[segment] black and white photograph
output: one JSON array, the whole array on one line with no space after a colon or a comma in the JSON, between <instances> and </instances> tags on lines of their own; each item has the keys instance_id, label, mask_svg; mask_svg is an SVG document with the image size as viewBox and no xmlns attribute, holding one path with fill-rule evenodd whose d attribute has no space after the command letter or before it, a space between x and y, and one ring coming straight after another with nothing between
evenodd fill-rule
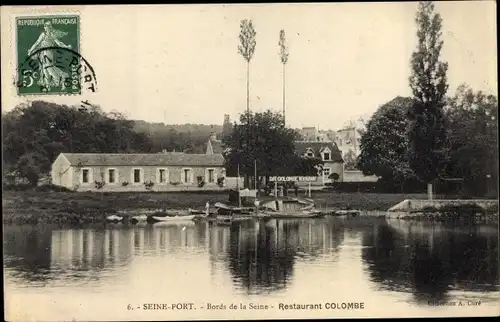
<instances>
[{"instance_id":1,"label":"black and white photograph","mask_svg":"<svg viewBox=\"0 0 500 322\"><path fill-rule=\"evenodd\" d=\"M4 311L5 321L160 321L436 317L479 317L500 315L498 157L498 99L496 1L405 1L383 2L1 6L2 199Z\"/></svg>"}]
</instances>

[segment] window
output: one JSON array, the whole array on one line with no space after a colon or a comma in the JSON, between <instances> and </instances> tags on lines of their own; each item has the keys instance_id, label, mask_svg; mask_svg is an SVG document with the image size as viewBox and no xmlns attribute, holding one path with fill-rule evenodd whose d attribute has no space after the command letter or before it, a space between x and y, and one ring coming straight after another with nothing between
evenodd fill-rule
<instances>
[{"instance_id":1,"label":"window","mask_svg":"<svg viewBox=\"0 0 500 322\"><path fill-rule=\"evenodd\" d=\"M330 153L326 152L323 154L323 157L324 161L330 161Z\"/></svg>"},{"instance_id":2,"label":"window","mask_svg":"<svg viewBox=\"0 0 500 322\"><path fill-rule=\"evenodd\" d=\"M82 172L82 183L89 183L90 179L89 180L90 170L88 169L83 169Z\"/></svg>"},{"instance_id":3,"label":"window","mask_svg":"<svg viewBox=\"0 0 500 322\"><path fill-rule=\"evenodd\" d=\"M328 179L328 178L330 174L330 168L323 168L323 175L324 179Z\"/></svg>"},{"instance_id":4,"label":"window","mask_svg":"<svg viewBox=\"0 0 500 322\"><path fill-rule=\"evenodd\" d=\"M191 169L183 169L182 177L182 181L185 183L190 183L191 181Z\"/></svg>"},{"instance_id":5,"label":"window","mask_svg":"<svg viewBox=\"0 0 500 322\"><path fill-rule=\"evenodd\" d=\"M168 182L168 173L167 169L163 168L159 168L157 174L157 181L159 184L163 184Z\"/></svg>"},{"instance_id":6,"label":"window","mask_svg":"<svg viewBox=\"0 0 500 322\"><path fill-rule=\"evenodd\" d=\"M133 177L132 179L133 183L141 183L142 180L141 175L141 169L133 169Z\"/></svg>"},{"instance_id":7,"label":"window","mask_svg":"<svg viewBox=\"0 0 500 322\"><path fill-rule=\"evenodd\" d=\"M214 169L208 169L208 175L207 182L209 183L213 183L215 182L215 178L214 173L215 173Z\"/></svg>"},{"instance_id":8,"label":"window","mask_svg":"<svg viewBox=\"0 0 500 322\"><path fill-rule=\"evenodd\" d=\"M110 183L114 183L116 182L116 178L115 176L116 170L114 169L108 169L108 182Z\"/></svg>"},{"instance_id":9,"label":"window","mask_svg":"<svg viewBox=\"0 0 500 322\"><path fill-rule=\"evenodd\" d=\"M306 152L306 156L308 157L312 157L310 158L314 157L314 153L312 149L311 148L307 148Z\"/></svg>"}]
</instances>

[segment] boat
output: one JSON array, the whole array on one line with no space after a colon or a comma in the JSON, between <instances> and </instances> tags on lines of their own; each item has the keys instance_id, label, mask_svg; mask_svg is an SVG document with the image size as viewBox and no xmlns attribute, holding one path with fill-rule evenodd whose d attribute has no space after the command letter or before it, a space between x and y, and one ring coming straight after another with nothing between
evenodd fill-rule
<instances>
[{"instance_id":1,"label":"boat","mask_svg":"<svg viewBox=\"0 0 500 322\"><path fill-rule=\"evenodd\" d=\"M254 208L246 207L235 207L224 204L220 202L218 202L213 205L216 209L216 213L219 215L234 215L238 214L245 215L249 215L253 213L254 212Z\"/></svg>"},{"instance_id":2,"label":"boat","mask_svg":"<svg viewBox=\"0 0 500 322\"><path fill-rule=\"evenodd\" d=\"M113 215L109 215L111 216L107 216L106 219L109 222L119 222L123 221L123 217L121 216Z\"/></svg>"},{"instance_id":3,"label":"boat","mask_svg":"<svg viewBox=\"0 0 500 322\"><path fill-rule=\"evenodd\" d=\"M265 212L270 218L279 219L283 219L296 218L300 219L305 218L320 218L325 216L325 214L320 212L308 211L303 211L301 212Z\"/></svg>"},{"instance_id":4,"label":"boat","mask_svg":"<svg viewBox=\"0 0 500 322\"><path fill-rule=\"evenodd\" d=\"M336 216L350 216L354 217L360 214L361 212L358 210L338 210L334 212L335 217Z\"/></svg>"},{"instance_id":5,"label":"boat","mask_svg":"<svg viewBox=\"0 0 500 322\"><path fill-rule=\"evenodd\" d=\"M167 227L182 227L183 229L183 231L186 227L190 227L195 225L195 222L193 221L159 221L152 224L153 229L154 228Z\"/></svg>"},{"instance_id":6,"label":"boat","mask_svg":"<svg viewBox=\"0 0 500 322\"><path fill-rule=\"evenodd\" d=\"M201 215L205 214L205 211L193 209L191 208L189 208L188 211L190 214L197 215Z\"/></svg>"},{"instance_id":7,"label":"boat","mask_svg":"<svg viewBox=\"0 0 500 322\"><path fill-rule=\"evenodd\" d=\"M185 221L189 221L193 220L196 216L197 215L176 215L172 216L151 216L152 220L158 222L174 222Z\"/></svg>"},{"instance_id":8,"label":"boat","mask_svg":"<svg viewBox=\"0 0 500 322\"><path fill-rule=\"evenodd\" d=\"M148 218L148 216L144 214L142 214L140 215L132 216L130 219L131 222L133 223L146 222Z\"/></svg>"},{"instance_id":9,"label":"boat","mask_svg":"<svg viewBox=\"0 0 500 322\"><path fill-rule=\"evenodd\" d=\"M278 198L269 198L258 202L259 207L259 211L271 218L279 219L282 218L317 218L325 216L325 213L314 209L315 205L314 200L305 198L280 197Z\"/></svg>"}]
</instances>

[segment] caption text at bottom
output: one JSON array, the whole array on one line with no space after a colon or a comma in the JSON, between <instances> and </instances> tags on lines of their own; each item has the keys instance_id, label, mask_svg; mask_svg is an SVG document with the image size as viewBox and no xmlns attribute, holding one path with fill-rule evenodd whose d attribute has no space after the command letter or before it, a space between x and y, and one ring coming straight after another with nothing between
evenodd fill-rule
<instances>
[{"instance_id":1,"label":"caption text at bottom","mask_svg":"<svg viewBox=\"0 0 500 322\"><path fill-rule=\"evenodd\" d=\"M185 302L181 303L146 303L139 305L128 305L127 310L138 310L149 311L160 310L183 311L197 310L197 309L214 311L219 310L262 310L277 309L282 311L291 310L360 310L365 309L365 302L330 302L310 304L284 303L278 303L277 305L273 305L253 303L242 303L220 304L208 303L198 306L190 302Z\"/></svg>"}]
</instances>

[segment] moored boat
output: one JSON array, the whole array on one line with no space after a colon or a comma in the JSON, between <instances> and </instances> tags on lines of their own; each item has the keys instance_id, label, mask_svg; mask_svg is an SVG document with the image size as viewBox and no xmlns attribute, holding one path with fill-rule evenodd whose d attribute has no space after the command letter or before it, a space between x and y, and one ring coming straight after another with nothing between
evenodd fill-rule
<instances>
[{"instance_id":1,"label":"moored boat","mask_svg":"<svg viewBox=\"0 0 500 322\"><path fill-rule=\"evenodd\" d=\"M163 222L174 222L185 221L189 221L193 220L196 216L197 215L176 215L172 216L152 216L150 217L154 220L152 221Z\"/></svg>"},{"instance_id":2,"label":"moored boat","mask_svg":"<svg viewBox=\"0 0 500 322\"><path fill-rule=\"evenodd\" d=\"M259 201L260 211L269 217L278 219L281 218L317 218L325 216L325 213L319 211L314 209L315 204L312 199L291 198L287 197L282 197L280 198L270 198L266 200Z\"/></svg>"},{"instance_id":3,"label":"moored boat","mask_svg":"<svg viewBox=\"0 0 500 322\"><path fill-rule=\"evenodd\" d=\"M148 218L148 216L144 214L139 215L133 216L132 216L130 220L133 223L146 222Z\"/></svg>"},{"instance_id":4,"label":"moored boat","mask_svg":"<svg viewBox=\"0 0 500 322\"><path fill-rule=\"evenodd\" d=\"M192 221L159 221L152 223L152 225L151 226L155 228L164 227L182 227L183 229L183 231L186 227L190 227L195 225L195 222L191 220Z\"/></svg>"},{"instance_id":5,"label":"moored boat","mask_svg":"<svg viewBox=\"0 0 500 322\"><path fill-rule=\"evenodd\" d=\"M323 213L311 211L304 211L302 212L264 212L271 218L277 219L284 218L282 219L295 218L318 218L323 217L326 215Z\"/></svg>"},{"instance_id":6,"label":"moored boat","mask_svg":"<svg viewBox=\"0 0 500 322\"><path fill-rule=\"evenodd\" d=\"M107 216L106 219L109 222L119 222L123 221L123 217L122 216L114 215L109 215L111 216Z\"/></svg>"},{"instance_id":7,"label":"moored boat","mask_svg":"<svg viewBox=\"0 0 500 322\"><path fill-rule=\"evenodd\" d=\"M249 215L253 213L254 212L254 208L246 207L235 207L231 206L218 202L213 205L216 209L216 213L220 215Z\"/></svg>"},{"instance_id":8,"label":"moored boat","mask_svg":"<svg viewBox=\"0 0 500 322\"><path fill-rule=\"evenodd\" d=\"M334 212L335 217L336 216L350 216L354 217L360 214L360 211L358 210L338 210Z\"/></svg>"}]
</instances>

